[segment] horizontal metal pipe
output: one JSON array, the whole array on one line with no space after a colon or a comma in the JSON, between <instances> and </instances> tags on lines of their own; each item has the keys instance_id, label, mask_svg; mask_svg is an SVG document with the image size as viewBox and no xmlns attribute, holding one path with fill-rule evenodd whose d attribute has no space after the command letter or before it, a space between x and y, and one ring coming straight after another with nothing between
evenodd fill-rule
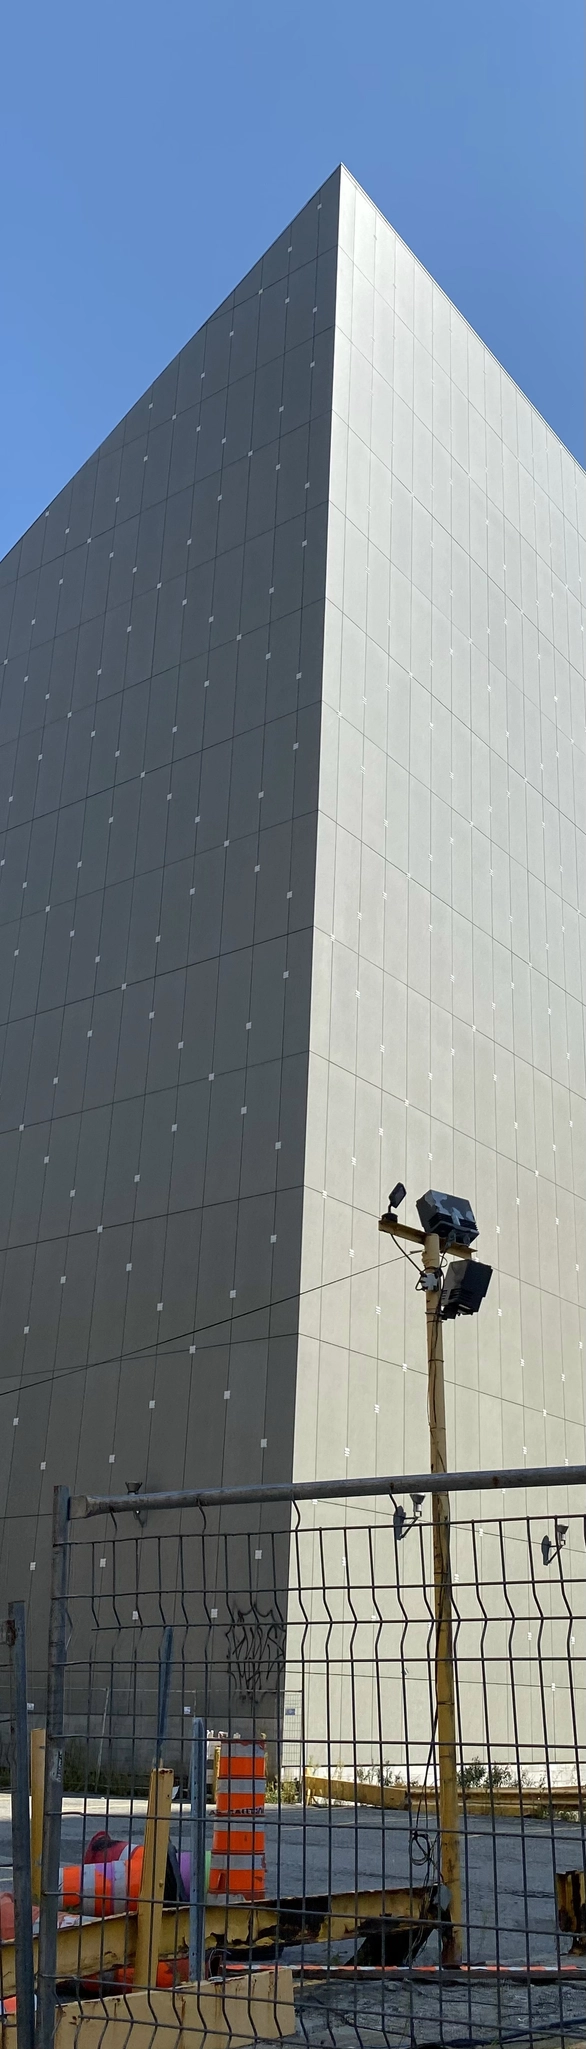
<instances>
[{"instance_id":1,"label":"horizontal metal pipe","mask_svg":"<svg viewBox=\"0 0 586 2049\"><path fill-rule=\"evenodd\" d=\"M371 1966L357 1964L354 1960L346 1965L327 1962L317 1964L305 1959L302 1963L289 1964L294 1978L309 1982L327 1980L346 1982L347 1986L378 1980L424 1985L431 1990L463 1987L486 1984L496 1989L500 1983L518 1985L533 1984L542 1986L560 1984L570 1988L586 1984L586 1971L570 1964L565 1968L546 1965L461 1965L456 1968L439 1965ZM564 2037L574 2034L574 2044L579 2039L576 2024L567 2022ZM229 1973L224 1980L220 1970L216 1983L230 1985ZM552 2030L547 2037L550 2043L559 2041L561 2037ZM494 2028L493 2040L503 2040ZM527 2034L523 2039L527 2045L531 2038Z\"/></svg>"},{"instance_id":2,"label":"horizontal metal pipe","mask_svg":"<svg viewBox=\"0 0 586 2049\"><path fill-rule=\"evenodd\" d=\"M74 1521L105 1514L136 1513L137 1501L142 1512L199 1508L219 1508L252 1504L309 1502L418 1493L422 1494L451 1493L578 1486L586 1487L586 1465L493 1469L468 1472L401 1474L339 1480L281 1483L272 1485L146 1493L121 1496L78 1496L71 1499L70 1516Z\"/></svg>"}]
</instances>

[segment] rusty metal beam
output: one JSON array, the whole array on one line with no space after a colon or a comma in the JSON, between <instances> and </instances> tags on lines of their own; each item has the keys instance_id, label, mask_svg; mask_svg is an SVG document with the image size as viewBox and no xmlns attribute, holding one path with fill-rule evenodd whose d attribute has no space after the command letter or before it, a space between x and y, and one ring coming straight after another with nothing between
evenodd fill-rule
<instances>
[{"instance_id":1,"label":"rusty metal beam","mask_svg":"<svg viewBox=\"0 0 586 2049\"><path fill-rule=\"evenodd\" d=\"M233 1948L266 1942L267 1950L287 1921L287 1942L339 1940L360 1930L361 1924L387 1916L417 1922L428 1894L424 1887L401 1887L378 1891L332 1893L328 1904L324 1904L324 1894L255 1904L222 1902L206 1903L205 1947ZM57 1930L57 1981L103 1976L118 1965L133 1966L137 1939L137 1916L121 1914ZM189 1906L163 1909L159 1958L170 1960L189 1949ZM0 1944L1 1993L4 1999L14 1995L16 1988L14 1941ZM35 1974L38 1962L38 1938L33 1943Z\"/></svg>"}]
</instances>

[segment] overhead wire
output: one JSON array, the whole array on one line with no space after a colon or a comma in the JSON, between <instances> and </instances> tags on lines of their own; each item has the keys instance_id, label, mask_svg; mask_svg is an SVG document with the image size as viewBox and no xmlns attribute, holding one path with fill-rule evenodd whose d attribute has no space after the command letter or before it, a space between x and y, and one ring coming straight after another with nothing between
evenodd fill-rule
<instances>
[{"instance_id":1,"label":"overhead wire","mask_svg":"<svg viewBox=\"0 0 586 2049\"><path fill-rule=\"evenodd\" d=\"M394 1242L398 1244L400 1251L405 1259L409 1261L417 1272L419 1273L420 1270L417 1265L416 1261L410 1253L406 1251L404 1247L400 1244L400 1239L397 1237Z\"/></svg>"},{"instance_id":2,"label":"overhead wire","mask_svg":"<svg viewBox=\"0 0 586 2049\"><path fill-rule=\"evenodd\" d=\"M87 1359L74 1366L54 1370L35 1379L22 1379L8 1387L0 1387L0 1397L14 1396L44 1385L64 1380L78 1374L110 1365L120 1365L134 1358L143 1358L154 1353L158 1355L164 1347L179 1344L219 1328L227 1329L227 1337L215 1343L219 1346L255 1342L250 1336L233 1338L231 1334L233 1323L245 1319L250 1319L310 1295L378 1271L379 1261L363 1269L354 1269L329 1281L322 1281L304 1289L297 1289L282 1297L277 1297L237 1312L230 1312L219 1318L153 1340L140 1346L92 1360ZM266 1332L258 1342L266 1342L277 1337L297 1336L297 1331L287 1332ZM398 1262L395 1258L385 1261L385 1268Z\"/></svg>"}]
</instances>

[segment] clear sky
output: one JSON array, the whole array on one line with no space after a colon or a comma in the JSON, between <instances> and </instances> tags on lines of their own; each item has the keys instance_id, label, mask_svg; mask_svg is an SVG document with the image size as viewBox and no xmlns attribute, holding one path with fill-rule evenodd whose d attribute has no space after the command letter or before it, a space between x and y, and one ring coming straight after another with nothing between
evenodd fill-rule
<instances>
[{"instance_id":1,"label":"clear sky","mask_svg":"<svg viewBox=\"0 0 586 2049\"><path fill-rule=\"evenodd\" d=\"M1 556L341 159L581 461L584 455L584 0L354 0L107 0L21 0L4 13L2 36L0 371Z\"/></svg>"}]
</instances>

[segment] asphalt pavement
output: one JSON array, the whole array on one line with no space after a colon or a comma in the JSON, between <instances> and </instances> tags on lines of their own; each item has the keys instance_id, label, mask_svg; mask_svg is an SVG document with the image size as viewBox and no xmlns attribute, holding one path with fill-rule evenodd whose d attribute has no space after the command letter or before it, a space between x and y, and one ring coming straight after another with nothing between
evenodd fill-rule
<instances>
[{"instance_id":1,"label":"asphalt pavement","mask_svg":"<svg viewBox=\"0 0 586 2049\"><path fill-rule=\"evenodd\" d=\"M585 1983L571 1986L521 1985L473 1984L467 1979L452 1985L383 1983L379 1978L357 1980L351 1969L343 1979L302 1983L298 2027L312 2044L352 2042L406 2044L517 2041L528 2036L560 2035L562 2020L575 2041L586 2032L586 1961L584 1957ZM526 1821L522 1834L518 1819L497 1819L494 1832L490 1817L479 1817L461 1831L461 1845L469 1963L555 1967L569 1957L570 1938L557 1934L554 1872L586 1865L580 1827L568 1821ZM389 1810L288 1806L268 1806L265 1813L268 1898L287 1897L425 1883L433 1868L433 1845L422 1836L410 1847L408 1817ZM84 1819L83 1802L69 1797L63 1805L62 1863L78 1861L83 1839L107 1825L112 1835L125 1837L129 1830L129 1801L92 1801ZM10 1886L12 1871L9 1801L0 1797L0 1887ZM189 1814L174 1807L170 1834L177 1845L188 1846ZM328 1961L333 1969L353 1962L351 1941L333 1950ZM132 1821L133 1842L142 1839L146 1802L135 1802ZM418 1959L419 1965L438 1963L438 1939L433 1933ZM328 1959L307 1945L305 1963ZM207 1835L211 1848L214 1814L208 1811ZM299 1952L290 1952L290 1961L299 1964Z\"/></svg>"}]
</instances>

